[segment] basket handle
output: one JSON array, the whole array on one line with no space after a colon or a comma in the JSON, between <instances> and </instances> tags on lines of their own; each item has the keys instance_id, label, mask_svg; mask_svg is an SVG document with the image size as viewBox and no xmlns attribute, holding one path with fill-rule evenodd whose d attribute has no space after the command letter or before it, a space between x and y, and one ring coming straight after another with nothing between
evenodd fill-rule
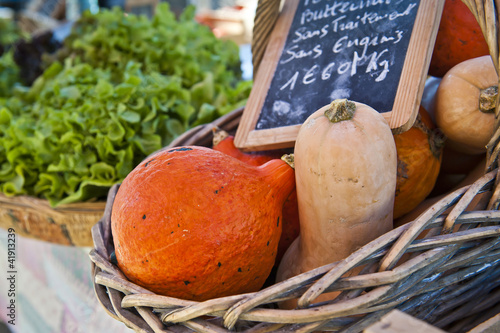
<instances>
[{"instance_id":1,"label":"basket handle","mask_svg":"<svg viewBox=\"0 0 500 333\"><path fill-rule=\"evenodd\" d=\"M253 77L255 77L259 66L268 43L271 33L279 15L280 11L281 0L259 0L257 6L254 21L251 50L252 49Z\"/></svg>"}]
</instances>

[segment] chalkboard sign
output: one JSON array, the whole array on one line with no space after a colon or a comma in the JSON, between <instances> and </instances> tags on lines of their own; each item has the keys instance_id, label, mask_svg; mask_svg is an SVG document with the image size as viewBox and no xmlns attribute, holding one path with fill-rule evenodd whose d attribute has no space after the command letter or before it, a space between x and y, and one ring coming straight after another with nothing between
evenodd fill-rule
<instances>
[{"instance_id":1,"label":"chalkboard sign","mask_svg":"<svg viewBox=\"0 0 500 333\"><path fill-rule=\"evenodd\" d=\"M337 98L345 98L370 105L384 116L395 133L403 132L411 127L416 117L445 0L359 0L345 1L323 0L285 0L284 7L273 30L265 53L254 81L254 85L235 136L235 143L240 149L259 150L292 147L299 128L311 113Z\"/></svg>"}]
</instances>

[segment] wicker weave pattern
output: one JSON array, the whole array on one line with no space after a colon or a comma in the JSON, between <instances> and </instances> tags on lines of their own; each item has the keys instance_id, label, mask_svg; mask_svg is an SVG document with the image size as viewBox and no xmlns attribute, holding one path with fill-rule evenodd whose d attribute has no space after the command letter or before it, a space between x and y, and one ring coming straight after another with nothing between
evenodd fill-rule
<instances>
[{"instance_id":1,"label":"wicker weave pattern","mask_svg":"<svg viewBox=\"0 0 500 333\"><path fill-rule=\"evenodd\" d=\"M404 311L450 332L464 332L477 325L491 314L500 312L500 196L498 160L500 135L498 116L500 108L497 101L495 132L488 146L488 163L484 175L471 185L458 189L438 201L415 220L385 234L341 261L324 266L270 286L254 293L196 302L157 295L128 281L118 268L110 262L113 245L110 227L111 206L119 184L110 190L104 217L93 227L94 248L90 253L94 275L96 295L108 313L137 332L252 332L311 332L318 331L359 332L393 309ZM463 0L476 16L488 41L498 74L499 62L498 35L500 4L498 0ZM174 142L172 146L193 144L210 145L211 124L192 131ZM217 125L229 132L235 130L241 110L237 110ZM294 310L281 310L275 305L278 301L298 297L300 306ZM340 295L332 301L315 305L315 298L323 292L340 291ZM354 268L361 268L361 273L349 274Z\"/></svg>"}]
</instances>

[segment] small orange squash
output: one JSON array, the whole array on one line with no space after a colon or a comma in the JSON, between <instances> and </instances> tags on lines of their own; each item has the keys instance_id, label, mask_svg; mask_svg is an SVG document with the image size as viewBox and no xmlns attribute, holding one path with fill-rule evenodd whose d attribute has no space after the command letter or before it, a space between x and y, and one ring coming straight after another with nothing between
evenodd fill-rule
<instances>
[{"instance_id":1,"label":"small orange squash","mask_svg":"<svg viewBox=\"0 0 500 333\"><path fill-rule=\"evenodd\" d=\"M360 247L392 229L394 200L397 174L397 153L392 133L383 116L372 108L364 104L340 99L314 112L301 126L295 144L294 155L296 182L300 222L300 235L285 254L278 269L277 280L282 281L296 275L345 258ZM285 308L295 308L295 300L280 305ZM323 294L317 300L329 299L333 295Z\"/></svg>"},{"instance_id":2,"label":"small orange squash","mask_svg":"<svg viewBox=\"0 0 500 333\"><path fill-rule=\"evenodd\" d=\"M283 154L276 151L254 152L244 152L238 149L234 143L234 136L220 129L214 129L213 149L217 150L234 157L250 165L259 166L273 159L281 157ZM299 236L300 228L297 200L297 194L295 189L286 200L283 207L283 214L282 233L278 247L278 252L276 258L276 263L280 262L284 254L293 241Z\"/></svg>"},{"instance_id":3,"label":"small orange squash","mask_svg":"<svg viewBox=\"0 0 500 333\"><path fill-rule=\"evenodd\" d=\"M394 206L394 219L398 218L409 212L419 205L431 192L436 182L440 169L444 144L444 136L435 127L430 116L424 108L420 107L417 118L412 128L402 133L393 135L397 149L398 161L397 181Z\"/></svg>"},{"instance_id":4,"label":"small orange squash","mask_svg":"<svg viewBox=\"0 0 500 333\"><path fill-rule=\"evenodd\" d=\"M494 110L498 92L498 77L491 56L483 56L462 62L448 71L441 81L436 93L435 116L437 126L441 129L447 138L447 146L459 152L469 154L483 154L486 150L486 146L492 136L494 129Z\"/></svg>"},{"instance_id":5,"label":"small orange squash","mask_svg":"<svg viewBox=\"0 0 500 333\"><path fill-rule=\"evenodd\" d=\"M158 294L199 301L229 295L256 291L262 287L274 264L282 226L282 208L285 200L294 188L294 170L284 161L276 159L258 167L251 166L220 152L205 147L185 146L160 151L149 157L135 168L121 184L113 203L111 221L112 232L118 266L128 279Z\"/></svg>"}]
</instances>

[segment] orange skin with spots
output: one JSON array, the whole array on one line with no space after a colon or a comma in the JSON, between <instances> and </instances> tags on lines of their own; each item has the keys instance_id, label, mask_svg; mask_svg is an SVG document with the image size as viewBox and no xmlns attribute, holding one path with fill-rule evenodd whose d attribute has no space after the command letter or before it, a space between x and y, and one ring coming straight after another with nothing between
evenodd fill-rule
<instances>
[{"instance_id":1,"label":"orange skin with spots","mask_svg":"<svg viewBox=\"0 0 500 333\"><path fill-rule=\"evenodd\" d=\"M446 0L443 11L429 69L429 75L439 77L443 77L447 71L456 65L466 60L490 54L486 41L479 25L476 19L465 4L460 0Z\"/></svg>"},{"instance_id":2,"label":"orange skin with spots","mask_svg":"<svg viewBox=\"0 0 500 333\"><path fill-rule=\"evenodd\" d=\"M300 224L298 211L297 194L295 189L286 200L283 207L283 226L282 235L278 247L278 252L276 261L277 265L286 251L292 243L300 234ZM234 136L228 135L227 137L216 144L213 149L220 151L251 165L258 166L263 164L273 159L280 157L278 152L267 152L263 153L259 152L253 152L247 153L240 150L234 145Z\"/></svg>"},{"instance_id":3,"label":"orange skin with spots","mask_svg":"<svg viewBox=\"0 0 500 333\"><path fill-rule=\"evenodd\" d=\"M294 170L283 161L276 159L258 167L251 166L220 152L205 147L187 146L161 151L149 157L134 169L121 184L114 201L111 222L116 255L119 268L133 282L159 294L190 300L201 301L218 297L257 291L262 287L274 264L282 228L281 206L295 186Z\"/></svg>"}]
</instances>

